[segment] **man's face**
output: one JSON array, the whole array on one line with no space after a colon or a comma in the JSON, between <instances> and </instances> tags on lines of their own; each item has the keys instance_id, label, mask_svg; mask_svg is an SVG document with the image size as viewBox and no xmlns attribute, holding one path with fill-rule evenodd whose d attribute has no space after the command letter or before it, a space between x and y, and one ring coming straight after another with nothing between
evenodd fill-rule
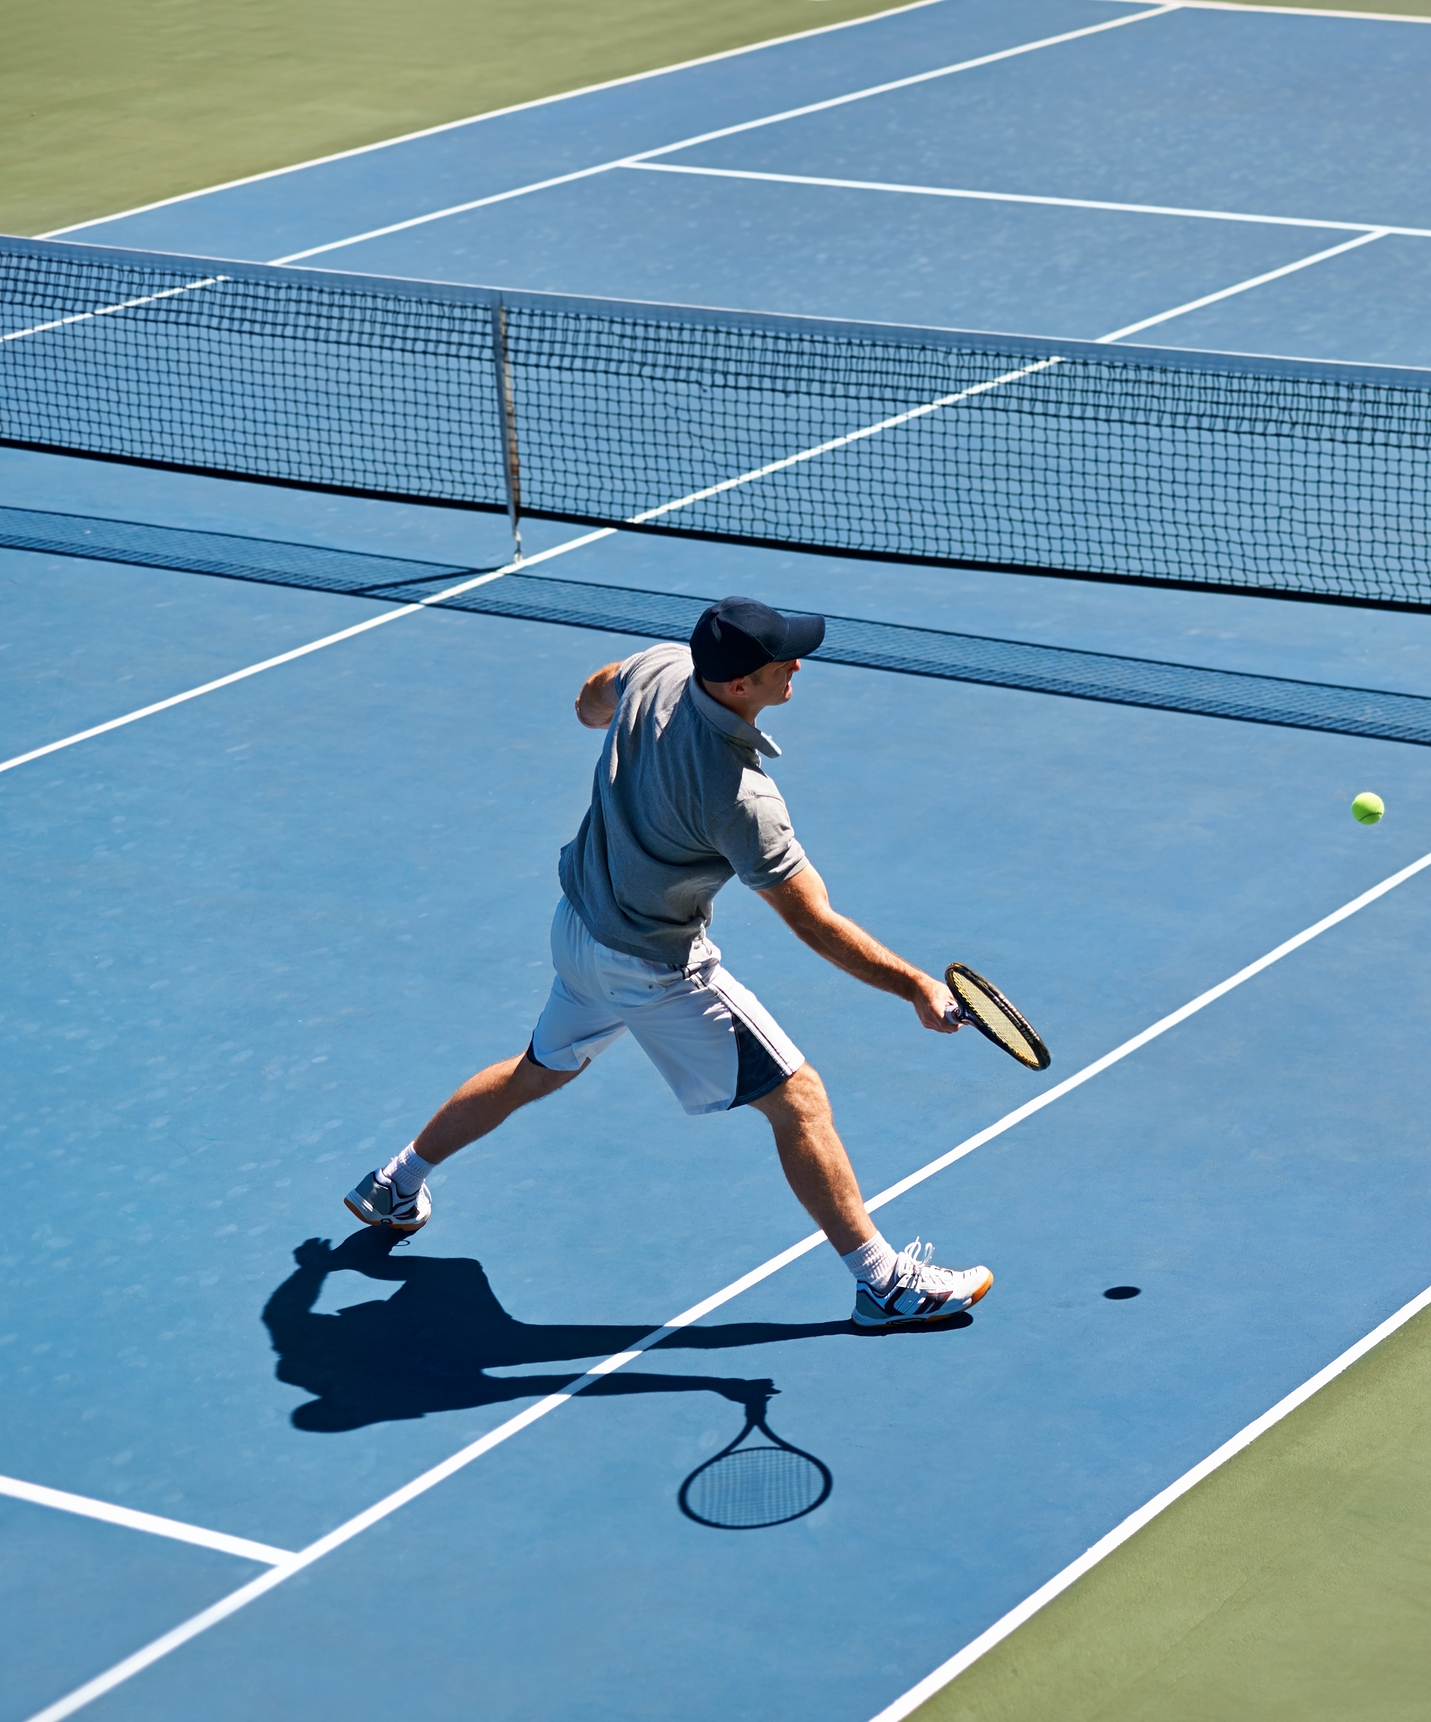
<instances>
[{"instance_id":1,"label":"man's face","mask_svg":"<svg viewBox=\"0 0 1431 1722\"><path fill-rule=\"evenodd\" d=\"M759 698L761 709L786 703L792 696L792 677L801 667L799 659L766 664L745 679L752 691Z\"/></svg>"}]
</instances>

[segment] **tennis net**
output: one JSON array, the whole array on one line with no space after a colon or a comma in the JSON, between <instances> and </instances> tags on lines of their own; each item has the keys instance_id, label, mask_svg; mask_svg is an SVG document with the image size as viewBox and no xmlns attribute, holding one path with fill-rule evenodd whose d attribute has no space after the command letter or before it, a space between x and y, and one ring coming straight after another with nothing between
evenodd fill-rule
<instances>
[{"instance_id":1,"label":"tennis net","mask_svg":"<svg viewBox=\"0 0 1431 1722\"><path fill-rule=\"evenodd\" d=\"M1232 591L1431 610L1431 373L559 297L0 238L0 444L371 497L429 503L877 559Z\"/></svg>"}]
</instances>

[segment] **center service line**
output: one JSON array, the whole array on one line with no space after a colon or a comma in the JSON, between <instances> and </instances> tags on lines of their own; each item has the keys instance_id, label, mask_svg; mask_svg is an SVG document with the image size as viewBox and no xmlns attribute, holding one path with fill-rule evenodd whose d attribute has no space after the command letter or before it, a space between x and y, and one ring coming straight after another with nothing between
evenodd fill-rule
<instances>
[{"instance_id":1,"label":"center service line","mask_svg":"<svg viewBox=\"0 0 1431 1722\"><path fill-rule=\"evenodd\" d=\"M825 1239L816 1231L661 1326L628 1349L606 1358L559 1393L548 1395L322 1537L33 1716L27 1722L60 1722L330 1553L660 1343L812 1251ZM1101 1073L1431 865L1429 852L1053 1087L867 1201L868 1209L878 1209ZM1015 1625L1024 1617L1017 1609L875 1720L895 1722L922 1700L913 1694L935 1690ZM1070 1567L1021 1607L1030 1613L1079 1574ZM1410 1305L1358 1344L1363 1351L1416 1310ZM1362 1352L1356 1346L1312 1381L1318 1385ZM1276 1407L1242 1434L1249 1440L1282 1411ZM1103 1540L1110 1548L1132 1532L1120 1526ZM1149 1516L1166 1503L1161 1495L1141 1511ZM1221 1462L1216 1453L1202 1464L1208 1469ZM1316 1390L1311 1382L1298 1391L1305 1396ZM1097 1559L1098 1544L1082 1560Z\"/></svg>"},{"instance_id":2,"label":"center service line","mask_svg":"<svg viewBox=\"0 0 1431 1722\"><path fill-rule=\"evenodd\" d=\"M402 607L388 610L363 622L138 709L0 762L0 773L109 732L279 666L433 606L522 569L610 534L613 529L602 529L525 558L521 564L513 563Z\"/></svg>"}]
</instances>

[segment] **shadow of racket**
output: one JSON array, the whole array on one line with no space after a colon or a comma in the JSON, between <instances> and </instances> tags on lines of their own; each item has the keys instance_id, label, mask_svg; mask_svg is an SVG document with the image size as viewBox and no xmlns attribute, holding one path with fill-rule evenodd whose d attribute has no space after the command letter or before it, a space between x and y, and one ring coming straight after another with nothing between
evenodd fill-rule
<instances>
[{"instance_id":1,"label":"shadow of racket","mask_svg":"<svg viewBox=\"0 0 1431 1722\"><path fill-rule=\"evenodd\" d=\"M739 1530L765 1528L786 1523L815 1511L831 1495L833 1477L823 1462L783 1440L770 1429L765 1418L770 1396L778 1390L772 1387L747 1401L745 1425L735 1439L685 1479L678 1494L678 1505L685 1516L706 1527ZM745 1446L747 1438L758 1433L766 1439Z\"/></svg>"}]
</instances>

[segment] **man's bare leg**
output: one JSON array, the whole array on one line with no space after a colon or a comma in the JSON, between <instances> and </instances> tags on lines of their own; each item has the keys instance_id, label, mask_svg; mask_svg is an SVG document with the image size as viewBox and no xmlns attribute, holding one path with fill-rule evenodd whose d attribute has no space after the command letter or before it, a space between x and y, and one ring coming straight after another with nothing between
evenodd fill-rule
<instances>
[{"instance_id":1,"label":"man's bare leg","mask_svg":"<svg viewBox=\"0 0 1431 1722\"><path fill-rule=\"evenodd\" d=\"M581 1073L548 1070L523 1054L488 1067L465 1082L434 1115L419 1136L384 1166L363 1178L344 1200L349 1210L366 1224L387 1226L409 1234L424 1225L431 1212L431 1199L425 1179L429 1171L468 1144L494 1130L517 1109L556 1091Z\"/></svg>"},{"instance_id":2,"label":"man's bare leg","mask_svg":"<svg viewBox=\"0 0 1431 1722\"><path fill-rule=\"evenodd\" d=\"M470 1143L491 1132L519 1108L555 1092L581 1073L548 1070L523 1054L485 1068L462 1085L434 1115L413 1143L414 1152L430 1165L439 1164Z\"/></svg>"},{"instance_id":3,"label":"man's bare leg","mask_svg":"<svg viewBox=\"0 0 1431 1722\"><path fill-rule=\"evenodd\" d=\"M877 1230L865 1207L850 1159L835 1129L830 1103L818 1073L806 1062L774 1091L749 1103L771 1122L782 1167L790 1187L840 1255L848 1255L874 1236Z\"/></svg>"},{"instance_id":4,"label":"man's bare leg","mask_svg":"<svg viewBox=\"0 0 1431 1722\"><path fill-rule=\"evenodd\" d=\"M806 1063L770 1094L751 1103L771 1121L783 1170L792 1189L858 1281L853 1324L867 1331L944 1325L982 1298L994 1281L986 1266L951 1271L906 1253L897 1254L877 1230L864 1204L852 1166L834 1126L830 1105L819 1075Z\"/></svg>"}]
</instances>

